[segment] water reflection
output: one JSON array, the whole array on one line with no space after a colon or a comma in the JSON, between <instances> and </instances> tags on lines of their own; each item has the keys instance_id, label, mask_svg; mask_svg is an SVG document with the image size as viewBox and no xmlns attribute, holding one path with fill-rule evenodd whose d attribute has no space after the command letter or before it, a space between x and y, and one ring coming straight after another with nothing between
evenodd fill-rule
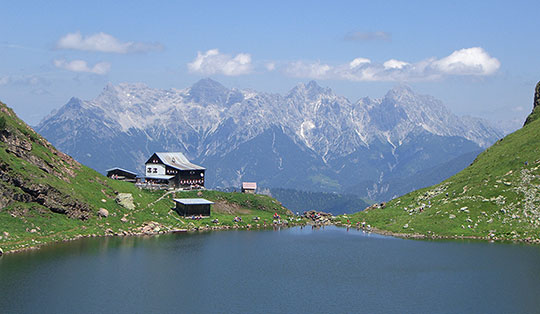
<instances>
[{"instance_id":1,"label":"water reflection","mask_svg":"<svg viewBox=\"0 0 540 314\"><path fill-rule=\"evenodd\" d=\"M119 237L84 239L45 247L41 250L6 256L0 259L0 309L6 313L28 312L51 313L94 313L103 312L126 313L150 312L169 313L187 312L193 313L234 312L262 313L295 312L315 313L326 312L379 312L392 313L413 312L478 312L503 313L536 312L540 305L537 296L540 292L540 250L534 246L507 244L494 244L466 240L460 241L406 240L383 236L354 229L330 227L314 228L309 227L279 229L170 234L151 237Z\"/></svg>"}]
</instances>

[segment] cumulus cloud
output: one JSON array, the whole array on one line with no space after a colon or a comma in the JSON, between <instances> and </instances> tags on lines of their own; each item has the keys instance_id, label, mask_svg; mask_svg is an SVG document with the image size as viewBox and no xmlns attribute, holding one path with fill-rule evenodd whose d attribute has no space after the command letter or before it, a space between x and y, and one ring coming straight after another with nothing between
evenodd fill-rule
<instances>
[{"instance_id":1,"label":"cumulus cloud","mask_svg":"<svg viewBox=\"0 0 540 314\"><path fill-rule=\"evenodd\" d=\"M106 62L101 62L96 64L92 67L89 66L86 61L82 60L78 60L68 61L61 59L59 60L54 60L54 65L59 68L75 72L83 72L92 73L100 75L103 75L109 72L110 68L110 64Z\"/></svg>"},{"instance_id":2,"label":"cumulus cloud","mask_svg":"<svg viewBox=\"0 0 540 314\"><path fill-rule=\"evenodd\" d=\"M449 76L485 76L494 74L500 67L500 61L492 57L483 49L479 47L474 47L455 51L451 54L440 59L432 58L413 63L395 59L390 59L382 63L374 63L369 59L361 57L356 58L348 63L339 65L329 65L319 61L313 62L297 61L289 63L283 71L290 76L317 79L332 79L356 81L421 81L437 79Z\"/></svg>"},{"instance_id":3,"label":"cumulus cloud","mask_svg":"<svg viewBox=\"0 0 540 314\"><path fill-rule=\"evenodd\" d=\"M461 75L488 75L492 74L499 69L500 63L497 59L492 57L483 49L479 47L474 47L472 48L468 48L455 51L450 55L434 62L433 66L442 72L450 74Z\"/></svg>"},{"instance_id":4,"label":"cumulus cloud","mask_svg":"<svg viewBox=\"0 0 540 314\"><path fill-rule=\"evenodd\" d=\"M353 69L362 65L371 63L371 60L367 59L368 58L364 58L358 57L360 58L356 58L349 63L350 67Z\"/></svg>"},{"instance_id":5,"label":"cumulus cloud","mask_svg":"<svg viewBox=\"0 0 540 314\"><path fill-rule=\"evenodd\" d=\"M348 41L377 41L375 40L390 41L391 39L391 34L383 31L367 32L355 31L357 32L351 32L347 34L346 35L344 39Z\"/></svg>"},{"instance_id":6,"label":"cumulus cloud","mask_svg":"<svg viewBox=\"0 0 540 314\"><path fill-rule=\"evenodd\" d=\"M59 39L56 45L57 49L67 49L87 51L118 53L122 54L136 52L145 52L155 50L162 50L162 45L155 43L154 44L135 42L123 42L108 34L102 32L83 37L79 31L74 33L69 33Z\"/></svg>"},{"instance_id":7,"label":"cumulus cloud","mask_svg":"<svg viewBox=\"0 0 540 314\"><path fill-rule=\"evenodd\" d=\"M383 63L383 67L386 69L401 69L410 64L407 62L402 61L394 59L391 59Z\"/></svg>"},{"instance_id":8,"label":"cumulus cloud","mask_svg":"<svg viewBox=\"0 0 540 314\"><path fill-rule=\"evenodd\" d=\"M203 53L198 52L196 57L192 62L187 64L189 71L193 73L199 73L204 75L221 74L228 76L237 76L251 73L252 69L251 54L240 53L233 57L229 55L220 53L218 49L212 49Z\"/></svg>"}]
</instances>

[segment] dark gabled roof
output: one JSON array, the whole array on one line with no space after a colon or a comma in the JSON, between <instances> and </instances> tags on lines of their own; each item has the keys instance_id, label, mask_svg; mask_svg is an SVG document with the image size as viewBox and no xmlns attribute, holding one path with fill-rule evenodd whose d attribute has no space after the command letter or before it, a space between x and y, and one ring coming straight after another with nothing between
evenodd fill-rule
<instances>
[{"instance_id":1,"label":"dark gabled roof","mask_svg":"<svg viewBox=\"0 0 540 314\"><path fill-rule=\"evenodd\" d=\"M182 153L178 152L157 152L150 157L146 163L148 164L155 154L159 158L162 163L170 167L180 170L205 170L205 168L194 164L189 161Z\"/></svg>"},{"instance_id":2,"label":"dark gabled roof","mask_svg":"<svg viewBox=\"0 0 540 314\"><path fill-rule=\"evenodd\" d=\"M136 173L132 171L126 170L122 168L116 167L112 168L106 170L107 173L114 170L118 170L137 176L137 173Z\"/></svg>"},{"instance_id":3,"label":"dark gabled roof","mask_svg":"<svg viewBox=\"0 0 540 314\"><path fill-rule=\"evenodd\" d=\"M180 199L173 199L175 202L180 203L184 205L200 205L213 204L215 203L208 200L200 198L182 198Z\"/></svg>"}]
</instances>

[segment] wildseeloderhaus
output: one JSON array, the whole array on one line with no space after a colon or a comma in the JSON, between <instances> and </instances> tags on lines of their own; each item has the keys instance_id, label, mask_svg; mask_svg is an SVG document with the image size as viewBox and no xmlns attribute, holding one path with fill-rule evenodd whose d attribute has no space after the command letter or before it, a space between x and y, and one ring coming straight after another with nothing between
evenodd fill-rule
<instances>
[{"instance_id":1,"label":"wildseeloderhaus","mask_svg":"<svg viewBox=\"0 0 540 314\"><path fill-rule=\"evenodd\" d=\"M197 188L204 187L205 181L205 168L191 163L181 152L155 152L148 160L145 164L145 180L147 184L166 185L175 188L184 188L188 187Z\"/></svg>"}]
</instances>

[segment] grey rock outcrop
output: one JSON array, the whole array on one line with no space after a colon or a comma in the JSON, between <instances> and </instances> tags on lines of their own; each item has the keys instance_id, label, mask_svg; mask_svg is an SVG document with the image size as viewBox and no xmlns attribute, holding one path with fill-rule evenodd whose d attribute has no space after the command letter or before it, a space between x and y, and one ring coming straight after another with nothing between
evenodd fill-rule
<instances>
[{"instance_id":1,"label":"grey rock outcrop","mask_svg":"<svg viewBox=\"0 0 540 314\"><path fill-rule=\"evenodd\" d=\"M117 203L127 209L131 210L135 209L134 201L133 197L131 193L119 193L115 199Z\"/></svg>"},{"instance_id":2,"label":"grey rock outcrop","mask_svg":"<svg viewBox=\"0 0 540 314\"><path fill-rule=\"evenodd\" d=\"M81 165L67 155L57 150L47 141L16 117L12 110L0 102L0 116L4 122L0 132L1 149L5 150L9 157L4 159L0 159L0 197L0 209L17 202L26 203L36 203L56 213L64 214L70 217L84 220L89 218L92 210L88 204L59 189L57 185L50 184L46 178L53 177L60 180L61 184L69 184L75 175L75 171L80 169ZM10 120L10 126L5 122Z\"/></svg>"},{"instance_id":3,"label":"grey rock outcrop","mask_svg":"<svg viewBox=\"0 0 540 314\"><path fill-rule=\"evenodd\" d=\"M534 95L533 104L533 109L531 113L527 118L524 124L524 126L537 119L540 117L540 82L538 82L536 86Z\"/></svg>"}]
</instances>

